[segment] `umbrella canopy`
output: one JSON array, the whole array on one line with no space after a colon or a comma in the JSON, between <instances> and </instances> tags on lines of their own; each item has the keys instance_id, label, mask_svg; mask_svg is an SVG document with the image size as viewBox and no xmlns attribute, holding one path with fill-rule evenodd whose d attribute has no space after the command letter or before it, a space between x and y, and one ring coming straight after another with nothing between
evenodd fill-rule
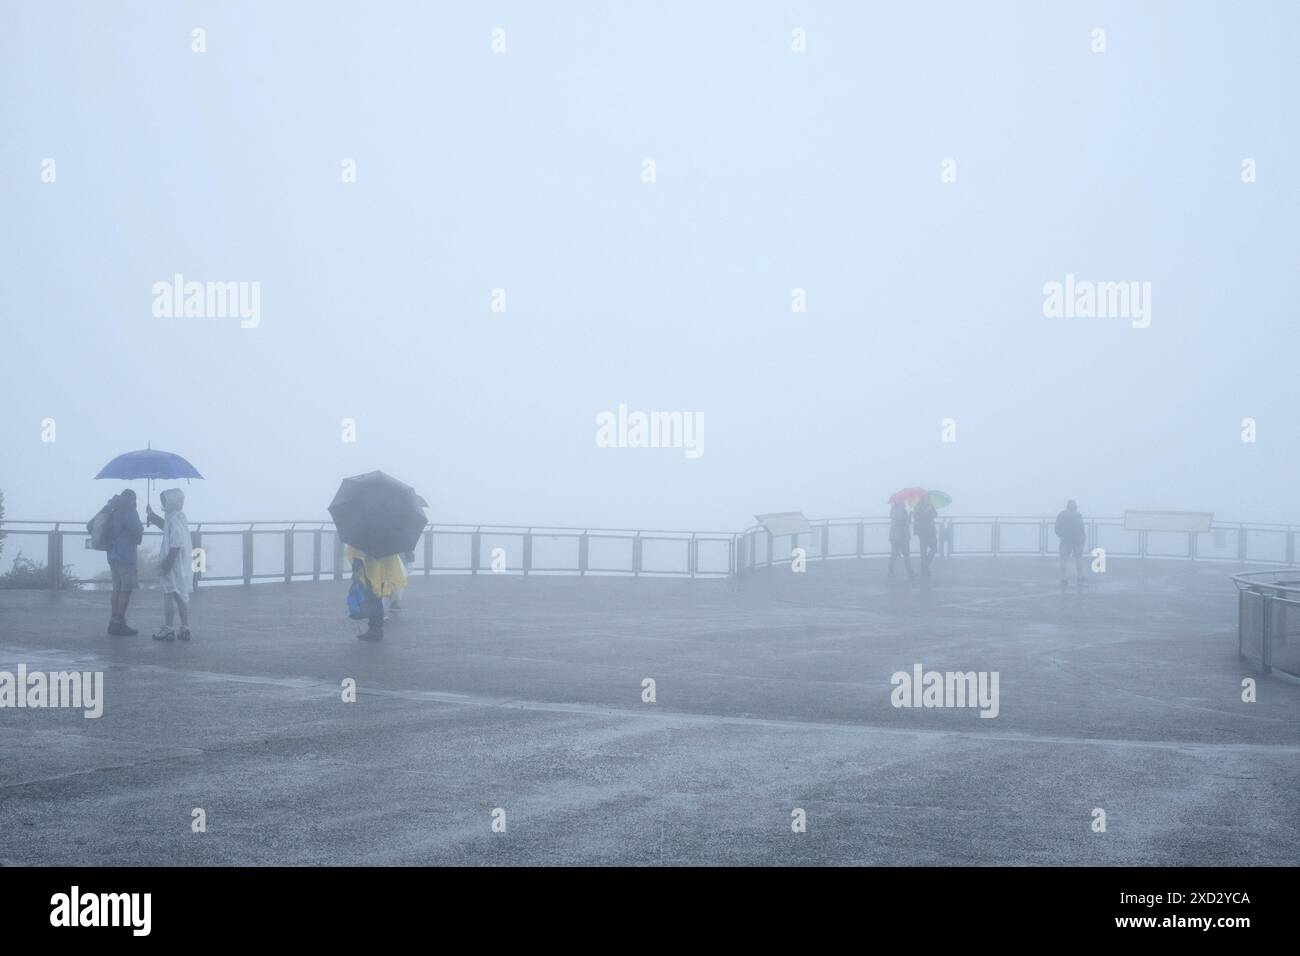
<instances>
[{"instance_id":1,"label":"umbrella canopy","mask_svg":"<svg viewBox=\"0 0 1300 956\"><path fill-rule=\"evenodd\" d=\"M124 453L116 457L103 467L94 478L98 479L145 479L204 478L194 466L177 454L151 448Z\"/></svg>"},{"instance_id":2,"label":"umbrella canopy","mask_svg":"<svg viewBox=\"0 0 1300 956\"><path fill-rule=\"evenodd\" d=\"M887 501L891 506L899 503L912 504L927 494L925 489L917 487L910 487L901 490L892 495Z\"/></svg>"},{"instance_id":3,"label":"umbrella canopy","mask_svg":"<svg viewBox=\"0 0 1300 956\"><path fill-rule=\"evenodd\" d=\"M927 496L932 506L937 509L946 507L952 503L952 497L943 491L935 490L931 490L927 492Z\"/></svg>"},{"instance_id":4,"label":"umbrella canopy","mask_svg":"<svg viewBox=\"0 0 1300 956\"><path fill-rule=\"evenodd\" d=\"M328 509L341 539L345 543L376 558L413 551L427 522L423 509L424 501L412 488L379 470L344 479Z\"/></svg>"}]
</instances>

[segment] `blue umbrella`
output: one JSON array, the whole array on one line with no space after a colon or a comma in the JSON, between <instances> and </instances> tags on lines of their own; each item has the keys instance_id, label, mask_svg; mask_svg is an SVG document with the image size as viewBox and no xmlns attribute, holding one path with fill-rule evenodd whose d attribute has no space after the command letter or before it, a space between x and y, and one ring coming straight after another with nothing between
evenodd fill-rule
<instances>
[{"instance_id":1,"label":"blue umbrella","mask_svg":"<svg viewBox=\"0 0 1300 956\"><path fill-rule=\"evenodd\" d=\"M120 454L104 466L94 478L99 479L149 479L151 488L147 494L151 494L152 479L203 478L196 468L180 455L164 451L148 448Z\"/></svg>"}]
</instances>

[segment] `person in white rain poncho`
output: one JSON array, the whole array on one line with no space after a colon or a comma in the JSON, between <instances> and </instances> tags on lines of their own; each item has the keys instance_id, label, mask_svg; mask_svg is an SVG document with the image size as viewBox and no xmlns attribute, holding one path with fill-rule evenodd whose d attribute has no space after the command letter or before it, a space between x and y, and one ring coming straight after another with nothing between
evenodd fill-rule
<instances>
[{"instance_id":1,"label":"person in white rain poncho","mask_svg":"<svg viewBox=\"0 0 1300 956\"><path fill-rule=\"evenodd\" d=\"M162 491L160 495L165 517L161 518L148 506L147 520L150 524L163 530L160 552L159 580L164 599L164 627L152 636L157 640L190 640L188 603L193 581L190 555L191 541L187 520L183 512L184 494L178 487ZM173 630L174 616L179 611L181 626L179 631Z\"/></svg>"}]
</instances>

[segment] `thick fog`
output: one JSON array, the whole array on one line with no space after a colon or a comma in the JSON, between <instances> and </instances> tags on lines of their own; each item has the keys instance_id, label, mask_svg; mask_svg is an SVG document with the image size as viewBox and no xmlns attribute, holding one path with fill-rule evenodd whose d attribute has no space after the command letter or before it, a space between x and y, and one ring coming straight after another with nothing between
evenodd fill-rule
<instances>
[{"instance_id":1,"label":"thick fog","mask_svg":"<svg viewBox=\"0 0 1300 956\"><path fill-rule=\"evenodd\" d=\"M1229 6L1193 4L478 4L272 4L61 4L8 0L0 14L0 249L4 280L0 482L10 519L86 520L121 483L91 480L113 455L147 445L183 454L206 476L187 487L190 520L322 519L340 477L380 468L418 487L438 522L741 530L757 512L800 509L812 517L884 514L886 496L907 484L948 490L954 514L1054 514L1070 496L1095 517L1138 507L1213 511L1220 520L1297 521L1296 261L1300 170L1294 4L1251 4L1252 25ZM628 412L685 412L691 447L601 447L597 417ZM177 300L155 290L180 274L183 283L244 283L244 313L166 316ZM1126 283L1098 291L1121 315L1087 315L1086 283Z\"/></svg>"}]
</instances>

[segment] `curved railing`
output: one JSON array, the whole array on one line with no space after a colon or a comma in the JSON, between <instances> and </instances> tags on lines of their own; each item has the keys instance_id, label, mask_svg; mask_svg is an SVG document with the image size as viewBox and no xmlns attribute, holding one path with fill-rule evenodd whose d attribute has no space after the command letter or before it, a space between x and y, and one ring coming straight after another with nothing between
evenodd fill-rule
<instances>
[{"instance_id":1,"label":"curved railing","mask_svg":"<svg viewBox=\"0 0 1300 956\"><path fill-rule=\"evenodd\" d=\"M1128 531L1123 518L1086 518L1087 549L1104 548L1108 557L1171 558L1223 561L1244 564L1296 565L1300 530L1291 525L1212 522L1208 531ZM831 560L889 556L888 517L850 517L809 520L811 532L797 535L771 535L761 526L750 527L739 535L738 573L788 562L795 547L802 547L807 560ZM941 516L939 522L940 556L981 555L1046 555L1056 553L1053 516Z\"/></svg>"},{"instance_id":2,"label":"curved railing","mask_svg":"<svg viewBox=\"0 0 1300 956\"><path fill-rule=\"evenodd\" d=\"M1300 568L1235 573L1230 577L1238 589L1239 605L1238 631L1240 656L1266 674L1274 670L1300 681Z\"/></svg>"}]
</instances>

